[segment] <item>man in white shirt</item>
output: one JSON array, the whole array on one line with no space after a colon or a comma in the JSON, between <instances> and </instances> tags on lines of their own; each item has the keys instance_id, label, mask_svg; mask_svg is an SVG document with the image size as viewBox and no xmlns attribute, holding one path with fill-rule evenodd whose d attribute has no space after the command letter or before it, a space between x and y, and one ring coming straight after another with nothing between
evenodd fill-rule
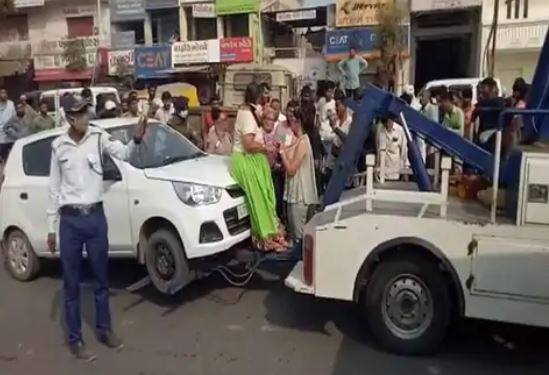
<instances>
[{"instance_id":1,"label":"man in white shirt","mask_svg":"<svg viewBox=\"0 0 549 375\"><path fill-rule=\"evenodd\" d=\"M5 163L12 147L15 141L12 132L15 123L16 111L14 103L8 98L8 92L4 89L0 89L0 158L2 163Z\"/></svg>"},{"instance_id":2,"label":"man in white shirt","mask_svg":"<svg viewBox=\"0 0 549 375\"><path fill-rule=\"evenodd\" d=\"M331 147L330 152L327 156L325 167L326 167L326 184L328 183L332 175L333 169L335 168L336 162L350 129L352 122L352 115L345 105L343 98L338 98L336 101L336 113L335 113L329 117L330 125L335 135Z\"/></svg>"},{"instance_id":3,"label":"man in white shirt","mask_svg":"<svg viewBox=\"0 0 549 375\"><path fill-rule=\"evenodd\" d=\"M382 119L382 126L378 127L377 144L377 160L384 174L385 179L390 180L399 180L401 168L405 167L407 162L407 140L403 128L399 125L394 123L393 119Z\"/></svg>"},{"instance_id":4,"label":"man in white shirt","mask_svg":"<svg viewBox=\"0 0 549 375\"><path fill-rule=\"evenodd\" d=\"M163 92L161 97L162 101L162 106L157 110L155 114L155 118L164 124L167 124L169 120L175 112L171 93L167 91Z\"/></svg>"},{"instance_id":5,"label":"man in white shirt","mask_svg":"<svg viewBox=\"0 0 549 375\"><path fill-rule=\"evenodd\" d=\"M59 226L60 256L62 265L65 302L65 314L68 331L69 348L75 357L92 362L96 356L87 350L82 339L80 309L80 271L84 244L95 279L96 325L99 340L110 348L121 349L123 345L120 339L112 332L110 315L107 267L108 263L108 248L107 223L102 204L103 188L103 154L105 153L115 158L128 160L132 151L141 141L146 131L146 120L141 121L137 127L133 141L126 145L114 140L103 130L89 125L88 103L72 98L66 101L64 110L67 121L70 126L66 133L57 138L52 144L48 213L48 232L47 241L49 249L52 254L56 252L57 227Z\"/></svg>"},{"instance_id":6,"label":"man in white shirt","mask_svg":"<svg viewBox=\"0 0 549 375\"><path fill-rule=\"evenodd\" d=\"M274 131L277 131L276 130L280 124L283 124L287 122L287 117L282 113L281 106L281 102L279 99L275 98L273 99L272 99L270 103L270 107L272 108L275 113L275 116L276 120L274 126Z\"/></svg>"},{"instance_id":7,"label":"man in white shirt","mask_svg":"<svg viewBox=\"0 0 549 375\"><path fill-rule=\"evenodd\" d=\"M139 111L140 113L149 117L154 117L155 114L158 108L162 107L162 100L156 96L157 86L153 84L147 86L148 95L148 99L141 99L139 102Z\"/></svg>"},{"instance_id":8,"label":"man in white shirt","mask_svg":"<svg viewBox=\"0 0 549 375\"><path fill-rule=\"evenodd\" d=\"M319 131L322 141L326 144L330 144L333 140L335 138L335 134L330 125L329 118L330 113L335 115L336 111L336 103L334 99L334 86L331 82L326 88L325 95L318 100L317 105L317 122L319 126Z\"/></svg>"}]
</instances>

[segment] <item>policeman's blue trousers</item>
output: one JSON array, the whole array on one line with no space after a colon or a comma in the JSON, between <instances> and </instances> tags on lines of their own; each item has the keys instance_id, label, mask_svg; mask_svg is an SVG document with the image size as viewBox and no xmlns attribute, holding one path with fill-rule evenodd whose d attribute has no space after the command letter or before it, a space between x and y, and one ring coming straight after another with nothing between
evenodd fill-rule
<instances>
[{"instance_id":1,"label":"policeman's blue trousers","mask_svg":"<svg viewBox=\"0 0 549 375\"><path fill-rule=\"evenodd\" d=\"M108 227L104 212L101 210L84 216L61 215L60 224L60 254L63 272L64 294L66 322L68 330L68 342L72 344L82 340L81 327L80 300L80 274L84 244L94 277L94 288L96 312L96 328L99 335L107 333L111 328L108 285Z\"/></svg>"}]
</instances>

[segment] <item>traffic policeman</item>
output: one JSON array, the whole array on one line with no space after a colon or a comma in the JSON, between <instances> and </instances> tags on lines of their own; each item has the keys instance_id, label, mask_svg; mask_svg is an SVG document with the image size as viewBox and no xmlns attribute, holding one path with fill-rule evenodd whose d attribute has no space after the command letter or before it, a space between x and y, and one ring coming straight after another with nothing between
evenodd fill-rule
<instances>
[{"instance_id":1,"label":"traffic policeman","mask_svg":"<svg viewBox=\"0 0 549 375\"><path fill-rule=\"evenodd\" d=\"M69 348L77 358L89 361L95 360L95 355L87 350L82 339L80 305L80 275L83 247L85 246L88 259L95 279L94 288L96 308L96 326L98 339L108 347L120 350L124 343L112 332L109 303L108 280L107 268L108 264L108 248L107 223L102 204L103 188L103 173L102 162L104 153L121 160L128 160L132 152L140 143L145 133L147 123L146 119L140 119L136 129L134 139L126 145L114 140L102 129L89 125L89 113L87 109L89 103L72 98L64 103L65 116L69 126L68 130L52 143L48 216L48 225L49 231L47 240L49 249L54 254L56 250L57 228L59 228L60 255L63 273L64 299Z\"/></svg>"}]
</instances>

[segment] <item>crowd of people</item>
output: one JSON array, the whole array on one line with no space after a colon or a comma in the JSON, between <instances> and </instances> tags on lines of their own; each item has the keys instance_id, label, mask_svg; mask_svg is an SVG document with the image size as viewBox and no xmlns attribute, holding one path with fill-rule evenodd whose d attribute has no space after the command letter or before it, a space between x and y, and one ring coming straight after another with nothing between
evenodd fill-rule
<instances>
[{"instance_id":1,"label":"crowd of people","mask_svg":"<svg viewBox=\"0 0 549 375\"><path fill-rule=\"evenodd\" d=\"M231 173L245 192L248 200L253 236L256 247L265 250L284 251L294 242L299 242L310 205L317 205L330 179L352 123L353 113L345 104L346 98L359 96L351 78L342 91L329 81L317 97L309 86L303 87L298 99L290 100L284 109L279 98L271 98L269 84L249 84L245 92L245 102L238 110L234 124L223 110L219 98L214 98L210 110L205 113L203 127L198 131L187 123L189 111L187 98L173 96L167 91L158 96L156 86L148 86L148 98L139 98L136 91L131 91L118 103L99 94L94 101L90 88L83 88L80 97L89 102L88 113L90 118L138 117L146 116L173 127L200 148L211 154L232 156ZM501 98L496 80L487 78L480 82L478 89L478 102L473 106L470 95L441 89L423 92L419 99L415 98L411 89L400 97L428 118L493 152L495 146L494 140L501 110L507 107L525 108L528 86L523 79L516 79L511 98ZM9 100L6 90L0 90L0 158L5 159L16 139L32 133L54 127L56 123L48 113L48 104L42 101L36 110L24 95L15 104ZM401 178L401 171L408 165L406 136L401 126L393 118L378 118L363 153L375 153L377 162L386 180L397 180ZM504 150L521 141L521 125L520 116L515 116L504 132ZM346 64L339 64L342 71L350 70L348 77L364 68L365 63L351 55ZM432 151L421 139L417 139L425 160Z\"/></svg>"}]
</instances>

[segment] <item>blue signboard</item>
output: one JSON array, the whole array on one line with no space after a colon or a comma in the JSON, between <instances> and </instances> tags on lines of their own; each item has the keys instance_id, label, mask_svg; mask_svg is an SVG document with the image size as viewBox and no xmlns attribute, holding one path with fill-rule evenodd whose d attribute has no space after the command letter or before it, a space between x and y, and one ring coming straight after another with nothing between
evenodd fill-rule
<instances>
[{"instance_id":1,"label":"blue signboard","mask_svg":"<svg viewBox=\"0 0 549 375\"><path fill-rule=\"evenodd\" d=\"M141 79L167 77L167 71L172 70L171 55L171 46L156 46L152 47L137 47L134 54L135 62L135 72L137 77Z\"/></svg>"},{"instance_id":2,"label":"blue signboard","mask_svg":"<svg viewBox=\"0 0 549 375\"><path fill-rule=\"evenodd\" d=\"M375 27L365 27L367 28L348 29L329 31L326 34L325 54L327 58L334 57L343 57L349 53L350 48L355 48L358 54L366 54L371 53L377 50L376 42L377 36ZM404 46L407 46L408 42L408 33L409 27L405 25L404 39L405 37Z\"/></svg>"}]
</instances>

